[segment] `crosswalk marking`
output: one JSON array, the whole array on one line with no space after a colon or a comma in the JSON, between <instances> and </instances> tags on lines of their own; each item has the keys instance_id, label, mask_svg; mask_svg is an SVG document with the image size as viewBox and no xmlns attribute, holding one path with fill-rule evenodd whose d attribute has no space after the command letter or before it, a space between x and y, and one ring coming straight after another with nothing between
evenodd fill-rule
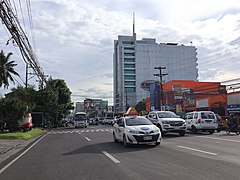
<instances>
[{"instance_id":1,"label":"crosswalk marking","mask_svg":"<svg viewBox=\"0 0 240 180\"><path fill-rule=\"evenodd\" d=\"M92 130L94 129L88 130L89 129L86 129L82 130L66 130L68 131L60 130L54 130L47 133L50 134L66 134L71 133L69 134L76 133L80 134L85 132L87 132L85 133L100 132L111 132L114 130L112 129L96 129Z\"/></svg>"}]
</instances>

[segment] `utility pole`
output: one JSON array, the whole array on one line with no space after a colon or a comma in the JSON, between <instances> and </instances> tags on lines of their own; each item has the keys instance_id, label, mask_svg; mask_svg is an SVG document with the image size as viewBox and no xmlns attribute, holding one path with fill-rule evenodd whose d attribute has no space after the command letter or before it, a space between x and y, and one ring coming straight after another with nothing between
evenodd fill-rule
<instances>
[{"instance_id":1,"label":"utility pole","mask_svg":"<svg viewBox=\"0 0 240 180\"><path fill-rule=\"evenodd\" d=\"M169 74L165 73L162 73L162 69L166 69L166 67L158 66L160 67L154 67L154 69L158 69L159 71L159 73L158 74L154 74L154 76L158 76L160 79L159 83L160 85L160 95L161 99L160 102L161 110L164 110L162 108L164 105L163 97L164 99L163 94L163 79L162 81L164 75L165 76Z\"/></svg>"},{"instance_id":2,"label":"utility pole","mask_svg":"<svg viewBox=\"0 0 240 180\"><path fill-rule=\"evenodd\" d=\"M0 18L2 19L2 23L5 25L12 37L10 38L14 39L19 48L24 61L29 66L33 69L35 73L38 77L41 82L47 83L46 79L44 78L44 74L41 70L40 65L32 48L25 33L22 28L16 16L13 12L10 1L2 0L0 0Z\"/></svg>"}]
</instances>

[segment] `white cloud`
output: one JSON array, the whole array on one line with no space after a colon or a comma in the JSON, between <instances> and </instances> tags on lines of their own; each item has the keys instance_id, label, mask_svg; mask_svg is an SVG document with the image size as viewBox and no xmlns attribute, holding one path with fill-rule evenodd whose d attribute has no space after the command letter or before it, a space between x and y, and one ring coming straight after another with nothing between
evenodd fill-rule
<instances>
[{"instance_id":1,"label":"white cloud","mask_svg":"<svg viewBox=\"0 0 240 180\"><path fill-rule=\"evenodd\" d=\"M31 3L35 37L37 46L36 52L40 63L45 73L55 78L61 78L65 80L73 94L78 95L73 97L73 101L78 101L83 100L85 95L90 97L99 98L105 98L112 102L112 93L113 89L112 84L112 65L113 43L114 39L119 35L132 35L132 12L136 12L136 31L138 39L145 37L156 38L158 42L177 42L181 44L190 45L190 42L198 48L199 70L200 80L219 81L234 78L239 70L238 65L234 65L239 54L239 40L234 44L227 44L239 38L240 26L240 5L239 0L214 0L210 1L204 0L200 1L186 0L148 0L144 1L132 0L117 0L113 2L112 0L93 1L81 0L34 0ZM0 48L7 49L11 49L10 46L5 46L5 42L9 39L2 25L0 29ZM17 70L21 71L22 78L24 79L25 70L23 62L15 52L13 57L19 65ZM31 36L29 28L27 28L27 36ZM21 23L22 21L20 11L18 15ZM25 21L27 21L27 13L24 13ZM215 49L223 48L219 50Z\"/></svg>"}]
</instances>

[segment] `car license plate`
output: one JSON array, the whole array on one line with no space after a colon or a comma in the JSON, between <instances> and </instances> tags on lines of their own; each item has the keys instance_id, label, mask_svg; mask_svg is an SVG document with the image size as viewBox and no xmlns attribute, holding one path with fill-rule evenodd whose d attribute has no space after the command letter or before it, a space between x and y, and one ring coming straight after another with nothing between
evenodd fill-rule
<instances>
[{"instance_id":1,"label":"car license plate","mask_svg":"<svg viewBox=\"0 0 240 180\"><path fill-rule=\"evenodd\" d=\"M145 136L144 135L143 140L152 140L152 136Z\"/></svg>"}]
</instances>

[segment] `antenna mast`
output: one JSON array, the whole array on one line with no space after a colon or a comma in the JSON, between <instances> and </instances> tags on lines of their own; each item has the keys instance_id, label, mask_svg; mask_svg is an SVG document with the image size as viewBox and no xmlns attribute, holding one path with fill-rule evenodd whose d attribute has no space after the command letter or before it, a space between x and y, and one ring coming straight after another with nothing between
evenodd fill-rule
<instances>
[{"instance_id":1,"label":"antenna mast","mask_svg":"<svg viewBox=\"0 0 240 180\"><path fill-rule=\"evenodd\" d=\"M134 43L136 41L136 37L135 28L135 12L133 12L133 33Z\"/></svg>"}]
</instances>

